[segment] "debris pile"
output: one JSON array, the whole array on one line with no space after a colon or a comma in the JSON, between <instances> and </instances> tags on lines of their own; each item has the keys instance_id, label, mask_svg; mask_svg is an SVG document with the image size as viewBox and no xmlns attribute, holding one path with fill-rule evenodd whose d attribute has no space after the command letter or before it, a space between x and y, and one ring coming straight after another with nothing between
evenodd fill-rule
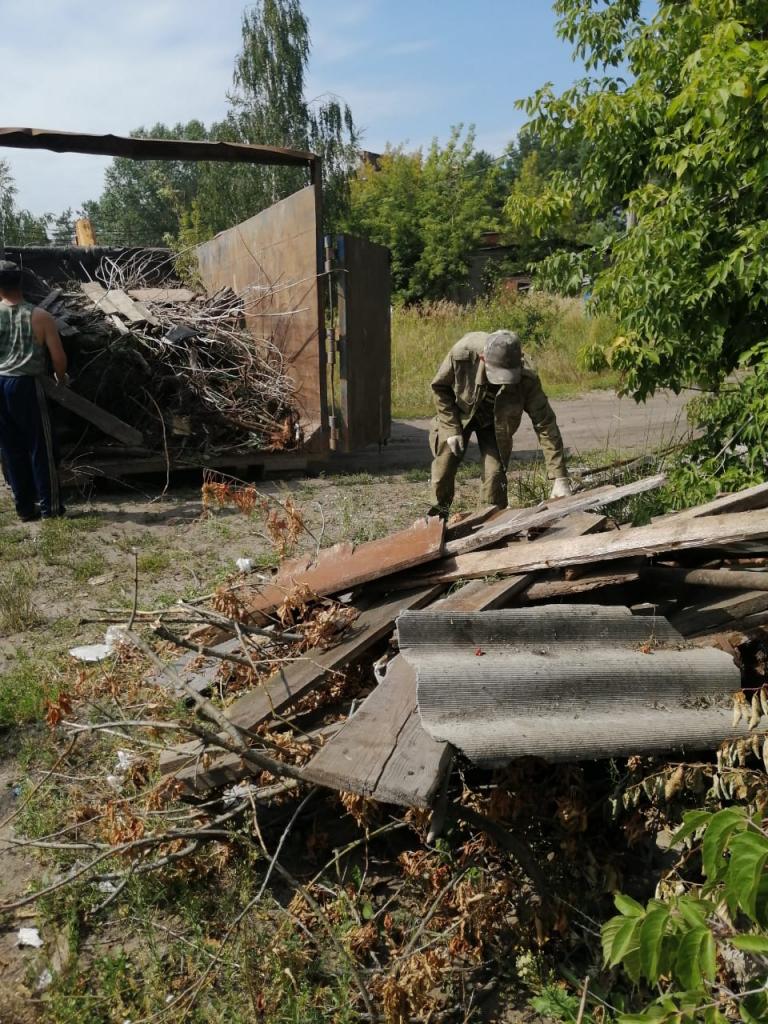
<instances>
[{"instance_id":1,"label":"debris pile","mask_svg":"<svg viewBox=\"0 0 768 1024\"><path fill-rule=\"evenodd\" d=\"M196 916L176 951L162 954L169 990L141 1009L205 1015L222 993L229 961L236 962L238 999L246 977L255 1017L286 1007L301 984L333 1017L328 979L343 977L344 999L362 1019L386 1022L466 1020L488 993L537 975L546 943L580 984L585 974L600 983L599 927L617 890L651 894L663 860L665 885L687 884L694 869L688 850L663 849L687 809L738 799L752 812L768 805L768 639L768 484L636 526L617 525L624 503L664 483L658 475L621 486L609 485L527 509L485 511L446 523L431 518L378 541L323 549L295 506L284 507L251 488L209 479L204 495L208 508L228 504L266 514L274 540L287 549L303 531L314 549L266 574L247 564L214 594L160 611L133 607L112 655L92 669L79 666L77 683L48 704L48 722L69 741L39 785L72 792L67 817L25 843L58 852L60 869L39 889L0 907L11 912L68 887L79 887L89 927L152 872L152 927L180 932L179 900L189 890ZM132 939L131 916L120 909L109 928ZM205 951L197 965L190 954L192 934Z\"/></svg>"},{"instance_id":2,"label":"debris pile","mask_svg":"<svg viewBox=\"0 0 768 1024\"><path fill-rule=\"evenodd\" d=\"M54 315L69 360L71 388L48 388L49 395L58 404L57 426L68 463L94 456L160 456L167 461L194 456L204 459L223 452L272 451L294 448L302 441L294 384L285 367L279 347L268 337L255 339L247 325L247 316L269 297L265 294L238 296L226 287L210 297L166 278L161 288L147 284L159 276L155 258L149 254L119 261L104 258L97 272L98 280L52 287L36 277L27 295Z\"/></svg>"},{"instance_id":3,"label":"debris pile","mask_svg":"<svg viewBox=\"0 0 768 1024\"><path fill-rule=\"evenodd\" d=\"M202 625L181 642L201 656L187 656L173 671L180 692L223 694L226 735L178 745L162 754L160 771L197 796L238 781L262 766L250 759L261 732L301 736L315 746L300 778L383 802L430 809L457 751L481 765L497 766L527 755L569 760L716 748L725 738L748 735L755 727L748 712L732 725L733 693L748 693L747 710L763 679L740 677L739 653L768 623L768 484L659 519L645 526L620 528L597 511L662 485L663 475L617 487L609 485L529 509L485 512L445 526L438 518L421 521L408 530L358 546L343 544L284 562L274 576L247 575L219 594L210 612L196 608ZM307 642L321 607L334 625L319 644ZM357 675L351 704L347 668L359 666ZM165 640L176 637L167 621L159 627Z\"/></svg>"}]
</instances>

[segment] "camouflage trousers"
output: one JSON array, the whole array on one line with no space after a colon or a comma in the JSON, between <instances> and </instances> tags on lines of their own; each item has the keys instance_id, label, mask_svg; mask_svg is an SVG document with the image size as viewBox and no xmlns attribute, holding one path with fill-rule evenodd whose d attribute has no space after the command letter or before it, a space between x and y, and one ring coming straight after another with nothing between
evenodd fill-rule
<instances>
[{"instance_id":1,"label":"camouflage trousers","mask_svg":"<svg viewBox=\"0 0 768 1024\"><path fill-rule=\"evenodd\" d=\"M507 477L498 449L494 426L476 427L471 421L463 430L464 452L456 457L445 442L440 440L436 421L433 421L430 437L430 445L433 456L431 471L431 501L434 509L446 514L454 498L456 473L463 459L471 434L476 435L482 458L482 472L481 499L483 504L507 508Z\"/></svg>"}]
</instances>

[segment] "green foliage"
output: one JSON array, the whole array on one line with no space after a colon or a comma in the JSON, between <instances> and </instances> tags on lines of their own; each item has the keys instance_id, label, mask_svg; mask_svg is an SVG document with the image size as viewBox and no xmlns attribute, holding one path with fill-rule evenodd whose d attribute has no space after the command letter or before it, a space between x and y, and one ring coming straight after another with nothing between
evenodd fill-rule
<instances>
[{"instance_id":1,"label":"green foliage","mask_svg":"<svg viewBox=\"0 0 768 1024\"><path fill-rule=\"evenodd\" d=\"M616 317L620 331L603 356L622 376L624 389L641 399L663 385L677 390L690 383L717 391L738 366L757 376L749 402L764 381L768 281L763 252L768 234L768 166L764 145L768 91L768 43L765 39L766 7L764 0L692 0L688 3L661 0L651 20L641 18L636 0L611 0L603 5L589 0L558 0L559 30L596 73L558 96L546 85L525 103L533 129L547 144L573 147L585 153L577 173L559 169L539 192L516 204L514 217L544 237L576 207L598 218L609 205L626 217L626 228L616 222L604 239L581 252L554 253L541 268L541 281L558 290L580 290L585 277L593 279L593 306ZM714 421L727 432L745 425L737 400L730 396L703 407L702 424L708 431ZM751 465L743 476L764 477L764 465ZM753 428L762 433L768 421L756 415Z\"/></svg>"},{"instance_id":2,"label":"green foliage","mask_svg":"<svg viewBox=\"0 0 768 1024\"><path fill-rule=\"evenodd\" d=\"M133 135L154 138L175 138L273 145L317 153L323 159L325 220L329 228L335 226L346 208L348 179L355 159L358 135L349 107L330 97L310 103L305 97L306 73L310 51L309 25L298 0L262 0L245 10L242 19L242 47L235 60L234 81L225 118L207 127L197 120L171 127L158 124L147 131L141 127ZM307 174L302 169L178 161L136 161L118 158L107 169L102 197L84 208L95 224L98 241L146 245L171 243L181 252L256 213L307 184Z\"/></svg>"},{"instance_id":3,"label":"green foliage","mask_svg":"<svg viewBox=\"0 0 768 1024\"><path fill-rule=\"evenodd\" d=\"M29 211L16 206L17 187L10 170L10 166L6 160L0 160L0 245L25 245L48 244L48 229L51 222L59 223L49 214L36 216Z\"/></svg>"},{"instance_id":4,"label":"green foliage","mask_svg":"<svg viewBox=\"0 0 768 1024\"><path fill-rule=\"evenodd\" d=\"M620 1024L669 1021L678 1024L722 1024L736 1008L745 1024L765 1019L768 1009L768 991L764 986L768 949L768 839L758 817L751 817L745 809L731 807L712 813L701 810L688 813L672 842L692 842L701 856L704 884L673 889L665 897L651 900L644 906L621 893L614 898L619 914L606 922L601 931L606 966L620 965L636 987L645 984L661 993L639 1013L619 1015Z\"/></svg>"},{"instance_id":5,"label":"green foliage","mask_svg":"<svg viewBox=\"0 0 768 1024\"><path fill-rule=\"evenodd\" d=\"M463 127L454 128L445 147L434 141L425 155L421 150L406 152L403 147L388 148L375 167L367 162L361 165L351 183L351 205L347 225L349 229L388 247L392 254L392 283L396 295L407 302L445 297L466 281L472 252L493 217L493 195L498 172L494 163L480 159L474 148L474 131L470 128L462 137Z\"/></svg>"},{"instance_id":6,"label":"green foliage","mask_svg":"<svg viewBox=\"0 0 768 1024\"><path fill-rule=\"evenodd\" d=\"M34 659L20 653L14 662L0 674L0 729L41 720L44 714L45 702L56 697L59 691L57 676L51 663L46 660Z\"/></svg>"}]
</instances>

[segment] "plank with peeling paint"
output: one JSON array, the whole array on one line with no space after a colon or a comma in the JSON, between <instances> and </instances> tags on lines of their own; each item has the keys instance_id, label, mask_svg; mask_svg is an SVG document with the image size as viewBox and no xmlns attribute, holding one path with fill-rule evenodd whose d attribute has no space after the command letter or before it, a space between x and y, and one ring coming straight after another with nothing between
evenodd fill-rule
<instances>
[{"instance_id":1,"label":"plank with peeling paint","mask_svg":"<svg viewBox=\"0 0 768 1024\"><path fill-rule=\"evenodd\" d=\"M282 603L288 593L300 586L305 586L319 596L337 593L434 560L440 556L443 544L444 524L440 519L433 517L416 522L412 527L383 538L358 545L343 543L322 550L317 557L296 559L283 563L275 577L261 588L257 596L248 602L247 610L252 613L268 613Z\"/></svg>"}]
</instances>

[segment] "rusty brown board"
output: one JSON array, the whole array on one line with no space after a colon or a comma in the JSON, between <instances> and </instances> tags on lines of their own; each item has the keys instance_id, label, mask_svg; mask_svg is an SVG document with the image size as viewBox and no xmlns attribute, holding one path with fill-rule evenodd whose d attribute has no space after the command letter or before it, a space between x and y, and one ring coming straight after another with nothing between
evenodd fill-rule
<instances>
[{"instance_id":1,"label":"rusty brown board","mask_svg":"<svg viewBox=\"0 0 768 1024\"><path fill-rule=\"evenodd\" d=\"M315 594L323 596L348 590L369 581L382 579L388 576L439 558L443 543L444 523L436 517L416 521L413 526L383 538L358 545L346 542L321 550L316 558L301 558L283 563L277 575L262 587L258 595L245 604L250 613L267 613L279 606L290 592L301 586L306 586Z\"/></svg>"},{"instance_id":2,"label":"rusty brown board","mask_svg":"<svg viewBox=\"0 0 768 1024\"><path fill-rule=\"evenodd\" d=\"M402 610L422 607L440 592L440 587L430 587L411 593L386 597L361 613L352 630L340 644L328 650L308 650L301 660L292 662L276 672L263 686L249 692L233 702L224 712L234 724L250 731L276 712L280 713L301 695L321 686L331 672L343 668L392 631L396 617ZM215 786L235 779L237 769L231 765L232 757L224 752L209 752L206 766L202 765L203 746L197 741L170 748L160 756L161 774L174 774L179 782L200 794ZM241 761L237 778L242 778L250 773ZM219 666L212 664L206 671L212 680ZM199 687L202 672L192 678Z\"/></svg>"},{"instance_id":3,"label":"rusty brown board","mask_svg":"<svg viewBox=\"0 0 768 1024\"><path fill-rule=\"evenodd\" d=\"M415 673L399 654L391 663L386 677L336 735L313 759L304 771L310 781L343 791L352 791L382 802L408 806L429 807L453 756L452 747L431 738L422 727L417 707ZM478 580L436 603L434 608L455 611L479 611L500 607L529 586L535 577L530 573L490 583ZM601 529L605 522L604 517L578 512L548 532L548 536L571 537Z\"/></svg>"}]
</instances>

